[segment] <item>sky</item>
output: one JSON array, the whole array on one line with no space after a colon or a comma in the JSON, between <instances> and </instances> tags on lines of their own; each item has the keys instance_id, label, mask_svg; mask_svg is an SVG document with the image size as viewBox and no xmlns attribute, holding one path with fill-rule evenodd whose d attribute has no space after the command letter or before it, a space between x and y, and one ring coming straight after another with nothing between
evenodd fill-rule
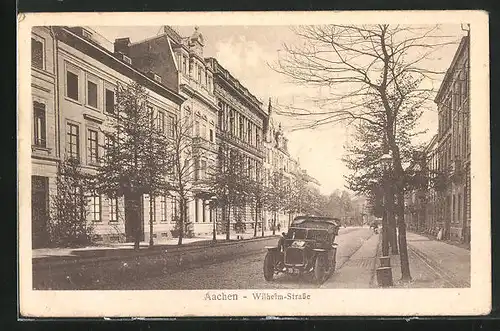
<instances>
[{"instance_id":1,"label":"sky","mask_svg":"<svg viewBox=\"0 0 500 331\"><path fill-rule=\"evenodd\" d=\"M292 83L286 77L272 69L283 50L283 44L300 45L302 41L289 26L200 26L199 30L205 39L204 57L214 57L240 81L253 94L267 105L270 97L273 104L293 103L303 95L315 96L320 92L316 89L306 88ZM277 120L281 123L289 142L289 150L292 156L299 160L301 167L320 182L322 193L328 194L337 189L344 190L346 183L344 177L349 172L341 160L344 153L344 147L353 129L340 124L326 126L309 130L292 131L296 124L291 118L278 116ZM137 27L119 27L91 27L111 42L116 38L129 37L133 43L153 36L161 32L161 27ZM436 56L428 61L431 68L444 71L449 67L458 45L443 47ZM430 110L425 112L421 119L421 128L428 129L428 133L420 138L427 142L437 130L437 110L432 104ZM464 33L459 25L442 26L446 35L457 36L457 41ZM194 31L194 26L173 26L184 37L190 36Z\"/></svg>"}]
</instances>

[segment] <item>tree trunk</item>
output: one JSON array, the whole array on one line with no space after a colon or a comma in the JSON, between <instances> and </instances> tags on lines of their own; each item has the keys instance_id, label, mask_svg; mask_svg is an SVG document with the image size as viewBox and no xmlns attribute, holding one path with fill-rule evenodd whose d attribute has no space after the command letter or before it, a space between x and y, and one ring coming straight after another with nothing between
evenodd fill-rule
<instances>
[{"instance_id":1,"label":"tree trunk","mask_svg":"<svg viewBox=\"0 0 500 331\"><path fill-rule=\"evenodd\" d=\"M397 225L395 216L394 191L393 182L389 177L388 194L388 238L389 244L391 248L391 254L395 255L398 254L397 234L396 229Z\"/></svg>"},{"instance_id":2,"label":"tree trunk","mask_svg":"<svg viewBox=\"0 0 500 331\"><path fill-rule=\"evenodd\" d=\"M261 218L261 235L263 238L265 234L264 225L264 220L265 220L262 216L262 207L263 206L259 205L259 211Z\"/></svg>"},{"instance_id":3,"label":"tree trunk","mask_svg":"<svg viewBox=\"0 0 500 331\"><path fill-rule=\"evenodd\" d=\"M272 234L275 235L276 226L276 222L277 212L274 212L273 217L273 223L272 230Z\"/></svg>"},{"instance_id":4,"label":"tree trunk","mask_svg":"<svg viewBox=\"0 0 500 331\"><path fill-rule=\"evenodd\" d=\"M258 236L257 235L258 219L258 206L256 201L255 204L255 209L254 218L255 216L254 225L254 237Z\"/></svg>"},{"instance_id":5,"label":"tree trunk","mask_svg":"<svg viewBox=\"0 0 500 331\"><path fill-rule=\"evenodd\" d=\"M178 229L179 232L178 237L178 245L182 245L182 243L184 232L184 226L186 219L186 212L185 199L181 197L180 200L180 211L181 209L179 222Z\"/></svg>"},{"instance_id":6,"label":"tree trunk","mask_svg":"<svg viewBox=\"0 0 500 331\"><path fill-rule=\"evenodd\" d=\"M406 235L406 225L404 219L404 195L401 191L397 192L398 204L398 230L399 234L398 238L399 240L399 251L400 255L401 265L402 281L409 281L412 279L411 276L408 257Z\"/></svg>"},{"instance_id":7,"label":"tree trunk","mask_svg":"<svg viewBox=\"0 0 500 331\"><path fill-rule=\"evenodd\" d=\"M389 126L389 130L387 130L387 141L392 152L393 158L394 171L391 177L395 179L394 183L394 187L397 200L397 206L396 215L398 219L398 236L399 250L401 265L401 270L402 276L401 280L406 281L411 281L411 276L407 249L406 234L406 226L404 216L405 209L404 204L404 171L401 162L401 155L395 139L394 133L392 131L393 125L393 121L388 119Z\"/></svg>"},{"instance_id":8,"label":"tree trunk","mask_svg":"<svg viewBox=\"0 0 500 331\"><path fill-rule=\"evenodd\" d=\"M226 240L230 241L230 233L231 227L230 216L231 208L232 207L228 206L225 208L227 209L226 222Z\"/></svg>"}]
</instances>

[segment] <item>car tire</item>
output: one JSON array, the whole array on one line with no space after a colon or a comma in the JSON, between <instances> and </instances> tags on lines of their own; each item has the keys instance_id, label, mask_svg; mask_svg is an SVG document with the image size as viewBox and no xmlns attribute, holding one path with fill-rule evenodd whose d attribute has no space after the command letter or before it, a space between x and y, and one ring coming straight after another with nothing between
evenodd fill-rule
<instances>
[{"instance_id":1,"label":"car tire","mask_svg":"<svg viewBox=\"0 0 500 331\"><path fill-rule=\"evenodd\" d=\"M275 262L274 255L273 253L268 251L265 256L263 269L264 277L266 281L272 281L274 276Z\"/></svg>"},{"instance_id":2,"label":"car tire","mask_svg":"<svg viewBox=\"0 0 500 331\"><path fill-rule=\"evenodd\" d=\"M319 254L316 258L314 269L314 279L317 284L322 284L325 282L327 275L326 268L327 260L323 254Z\"/></svg>"}]
</instances>

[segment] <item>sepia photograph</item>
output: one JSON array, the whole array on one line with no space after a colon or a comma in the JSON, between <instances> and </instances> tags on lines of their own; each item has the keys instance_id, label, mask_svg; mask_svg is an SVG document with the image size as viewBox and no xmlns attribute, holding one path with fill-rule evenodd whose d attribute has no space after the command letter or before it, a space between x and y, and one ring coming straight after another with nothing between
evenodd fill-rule
<instances>
[{"instance_id":1,"label":"sepia photograph","mask_svg":"<svg viewBox=\"0 0 500 331\"><path fill-rule=\"evenodd\" d=\"M280 13L30 14L18 20L19 34L19 150L20 301L28 316L120 316L133 313L137 316L277 315L424 314L481 314L491 310L489 159L488 16L480 12L430 13ZM166 300L171 303L160 308L156 302Z\"/></svg>"}]
</instances>

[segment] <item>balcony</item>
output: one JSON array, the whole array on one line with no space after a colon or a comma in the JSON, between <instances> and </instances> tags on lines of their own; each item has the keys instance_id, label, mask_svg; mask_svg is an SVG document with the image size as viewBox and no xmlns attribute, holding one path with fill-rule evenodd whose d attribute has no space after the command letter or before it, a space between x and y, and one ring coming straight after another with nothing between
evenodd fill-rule
<instances>
[{"instance_id":1,"label":"balcony","mask_svg":"<svg viewBox=\"0 0 500 331\"><path fill-rule=\"evenodd\" d=\"M203 138L199 137L193 137L193 146L195 149L198 148L205 149L205 150L213 153L217 153L218 151L216 144L209 141Z\"/></svg>"},{"instance_id":2,"label":"balcony","mask_svg":"<svg viewBox=\"0 0 500 331\"><path fill-rule=\"evenodd\" d=\"M264 158L264 151L260 148L258 148L247 143L238 138L239 137L234 136L229 132L223 131L219 129L221 128L217 128L216 135L216 137L222 140L222 141L230 143L241 149L258 157L263 158Z\"/></svg>"}]
</instances>

